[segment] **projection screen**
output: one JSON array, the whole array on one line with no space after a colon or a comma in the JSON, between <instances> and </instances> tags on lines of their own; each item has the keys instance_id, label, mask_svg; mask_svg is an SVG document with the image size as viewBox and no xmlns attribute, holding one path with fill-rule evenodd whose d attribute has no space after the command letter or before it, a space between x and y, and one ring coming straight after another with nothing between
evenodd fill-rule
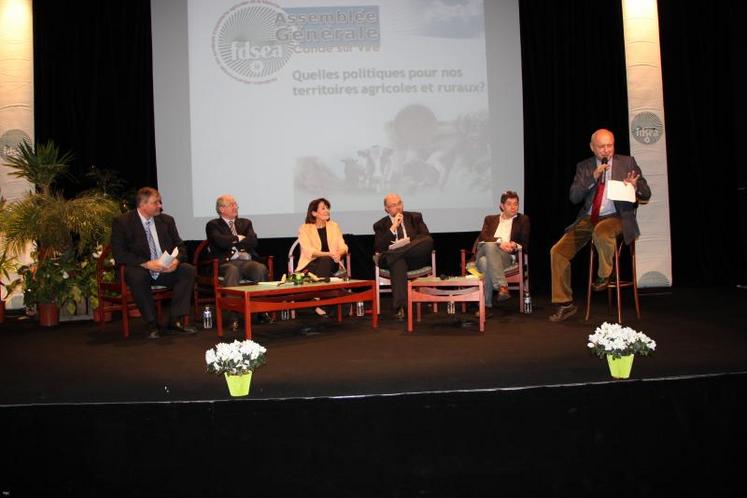
<instances>
[{"instance_id":1,"label":"projection screen","mask_svg":"<svg viewBox=\"0 0 747 498\"><path fill-rule=\"evenodd\" d=\"M312 198L325 197L332 202L332 215L346 233L371 234L373 223L383 215L383 196L391 191L401 194L406 209L422 211L432 232L478 231L484 215L496 212L499 194L509 188L523 194L523 134L518 1L383 0L375 3L363 1L288 0L283 3L187 0L155 0L151 2L158 186L164 200L164 210L175 216L184 239L204 239L204 224L215 215L215 198L227 192L237 197L241 215L251 218L260 237L294 237Z\"/></svg>"}]
</instances>

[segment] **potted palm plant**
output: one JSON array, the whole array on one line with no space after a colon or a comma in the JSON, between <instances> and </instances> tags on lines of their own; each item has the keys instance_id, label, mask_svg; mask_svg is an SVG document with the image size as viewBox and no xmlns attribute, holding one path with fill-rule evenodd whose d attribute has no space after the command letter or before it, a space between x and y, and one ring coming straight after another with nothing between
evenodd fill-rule
<instances>
[{"instance_id":1,"label":"potted palm plant","mask_svg":"<svg viewBox=\"0 0 747 498\"><path fill-rule=\"evenodd\" d=\"M24 301L27 306L42 305L65 306L74 311L78 303L91 297L91 286L81 282L80 275L84 273L96 246L108 240L112 219L121 212L119 202L99 191L87 191L73 198L67 198L54 188L54 182L62 176L70 176L67 168L72 156L68 153L60 154L58 147L51 141L33 146L24 140L6 160L6 165L11 168L11 175L25 179L34 185L35 189L23 198L6 204L4 216L0 222L0 230L4 233L7 247L11 254L21 254L32 246L32 263L19 268L19 274L24 285Z\"/></svg>"}]
</instances>

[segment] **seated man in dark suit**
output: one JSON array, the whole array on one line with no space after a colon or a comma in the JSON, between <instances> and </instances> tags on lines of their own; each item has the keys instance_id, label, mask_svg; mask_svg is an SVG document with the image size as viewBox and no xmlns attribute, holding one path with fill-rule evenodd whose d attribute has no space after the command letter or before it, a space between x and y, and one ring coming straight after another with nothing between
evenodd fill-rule
<instances>
[{"instance_id":1,"label":"seated man in dark suit","mask_svg":"<svg viewBox=\"0 0 747 498\"><path fill-rule=\"evenodd\" d=\"M423 220L421 213L404 211L402 201L399 195L391 193L384 198L384 207L388 215L375 223L373 227L375 234L375 251L380 254L378 263L381 268L388 268L390 272L395 318L401 320L405 318L404 308L407 302L407 271L428 265L433 246L433 240L426 225ZM392 244L404 238L409 238L409 243L400 247L389 249Z\"/></svg>"},{"instance_id":2,"label":"seated man in dark suit","mask_svg":"<svg viewBox=\"0 0 747 498\"><path fill-rule=\"evenodd\" d=\"M500 202L501 214L486 216L475 250L477 267L484 277L485 306L488 310L492 308L493 292L498 290L497 301L501 302L510 298L504 269L512 264L512 254L516 252L520 244L525 252L529 244L530 222L528 216L518 213L519 199L517 192L507 191L501 195Z\"/></svg>"},{"instance_id":3,"label":"seated man in dark suit","mask_svg":"<svg viewBox=\"0 0 747 498\"><path fill-rule=\"evenodd\" d=\"M216 201L216 211L219 217L208 222L205 229L211 255L220 260L220 272L224 279L223 285L227 287L239 285L241 280L264 281L268 280L268 268L263 264L254 260L258 255L255 250L258 244L257 236L253 229L252 220L238 217L238 204L232 195L220 195ZM238 314L231 314L231 330L239 330Z\"/></svg>"},{"instance_id":4,"label":"seated man in dark suit","mask_svg":"<svg viewBox=\"0 0 747 498\"><path fill-rule=\"evenodd\" d=\"M196 334L196 329L183 323L180 319L189 314L191 297L195 278L195 268L187 262L187 250L178 233L174 220L171 216L161 213L161 198L158 190L148 187L143 187L136 194L136 208L120 216L113 221L111 238L112 252L116 263L125 265L125 278L135 301L148 327L148 337L155 340L161 336L151 289L151 285L159 285L174 289L170 307L169 329L176 333L189 334ZM164 251L170 254L178 247L178 256L166 267L158 260Z\"/></svg>"}]
</instances>

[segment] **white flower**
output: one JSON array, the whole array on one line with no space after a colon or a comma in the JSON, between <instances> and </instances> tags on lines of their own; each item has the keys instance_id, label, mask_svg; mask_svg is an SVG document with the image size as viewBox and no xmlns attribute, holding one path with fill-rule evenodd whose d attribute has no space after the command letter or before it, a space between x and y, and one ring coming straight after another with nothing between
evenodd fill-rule
<instances>
[{"instance_id":1,"label":"white flower","mask_svg":"<svg viewBox=\"0 0 747 498\"><path fill-rule=\"evenodd\" d=\"M588 340L587 347L600 357L610 354L616 357L633 354L638 354L644 356L649 354L656 349L656 343L650 338L643 333L634 330L629 327L624 327L619 324L612 324L605 322L595 330L594 334L588 336Z\"/></svg>"},{"instance_id":2,"label":"white flower","mask_svg":"<svg viewBox=\"0 0 747 498\"><path fill-rule=\"evenodd\" d=\"M218 343L215 348L208 350L205 355L205 359L208 366L208 370L214 373L219 374L228 373L232 375L246 373L260 366L264 363L264 356L266 349L260 345L250 340L240 341L237 340L231 343Z\"/></svg>"}]
</instances>

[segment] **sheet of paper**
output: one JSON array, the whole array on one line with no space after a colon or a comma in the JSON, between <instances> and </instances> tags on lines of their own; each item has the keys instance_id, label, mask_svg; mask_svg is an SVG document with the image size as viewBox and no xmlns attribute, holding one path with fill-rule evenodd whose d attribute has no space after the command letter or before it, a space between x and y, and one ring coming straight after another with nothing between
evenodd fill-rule
<instances>
[{"instance_id":1,"label":"sheet of paper","mask_svg":"<svg viewBox=\"0 0 747 498\"><path fill-rule=\"evenodd\" d=\"M169 254L165 250L159 259L159 263L163 266L167 267L170 266L173 260L178 257L178 247L175 247L171 254Z\"/></svg>"},{"instance_id":2,"label":"sheet of paper","mask_svg":"<svg viewBox=\"0 0 747 498\"><path fill-rule=\"evenodd\" d=\"M388 249L390 250L399 248L404 246L410 243L410 239L409 237L405 237L403 238L398 240L389 245Z\"/></svg>"},{"instance_id":3,"label":"sheet of paper","mask_svg":"<svg viewBox=\"0 0 747 498\"><path fill-rule=\"evenodd\" d=\"M620 201L635 202L636 200L635 189L632 184L626 183L622 181L611 180L607 182L607 198L614 201Z\"/></svg>"}]
</instances>

